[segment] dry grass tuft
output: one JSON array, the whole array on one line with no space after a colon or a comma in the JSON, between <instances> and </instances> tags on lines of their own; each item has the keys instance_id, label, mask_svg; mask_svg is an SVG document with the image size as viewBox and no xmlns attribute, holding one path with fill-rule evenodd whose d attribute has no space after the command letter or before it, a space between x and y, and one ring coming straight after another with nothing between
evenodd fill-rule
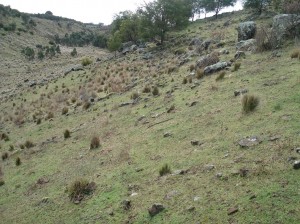
<instances>
[{"instance_id":1,"label":"dry grass tuft","mask_svg":"<svg viewBox=\"0 0 300 224\"><path fill-rule=\"evenodd\" d=\"M244 112L247 113L248 113L255 110L256 106L257 107L259 103L259 98L255 96L251 95L244 95L242 99L242 107Z\"/></svg>"}]
</instances>

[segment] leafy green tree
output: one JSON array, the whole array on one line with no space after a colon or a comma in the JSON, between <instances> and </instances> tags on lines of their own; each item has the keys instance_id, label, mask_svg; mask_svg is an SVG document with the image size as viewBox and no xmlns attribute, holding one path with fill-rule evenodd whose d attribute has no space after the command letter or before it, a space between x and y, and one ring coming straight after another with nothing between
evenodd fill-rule
<instances>
[{"instance_id":1,"label":"leafy green tree","mask_svg":"<svg viewBox=\"0 0 300 224\"><path fill-rule=\"evenodd\" d=\"M243 3L245 8L250 8L256 10L260 15L264 9L273 1L271 0L244 0Z\"/></svg>"},{"instance_id":2,"label":"leafy green tree","mask_svg":"<svg viewBox=\"0 0 300 224\"><path fill-rule=\"evenodd\" d=\"M115 54L115 58L116 56L116 52L121 46L121 40L120 36L119 31L116 31L109 39L107 45L108 43L108 48L112 53L114 50Z\"/></svg>"},{"instance_id":3,"label":"leafy green tree","mask_svg":"<svg viewBox=\"0 0 300 224\"><path fill-rule=\"evenodd\" d=\"M203 4L203 6L206 12L214 12L217 20L219 13L223 8L231 6L234 6L237 0L202 0Z\"/></svg>"},{"instance_id":4,"label":"leafy green tree","mask_svg":"<svg viewBox=\"0 0 300 224\"><path fill-rule=\"evenodd\" d=\"M147 4L141 9L139 11L142 16L141 23L141 28L143 36L150 38L155 38L153 37L159 36L161 45L164 43L165 37L167 32L173 29L179 29L185 27L188 23L191 16L192 12L191 4L187 4L186 0L157 0Z\"/></svg>"},{"instance_id":5,"label":"leafy green tree","mask_svg":"<svg viewBox=\"0 0 300 224\"><path fill-rule=\"evenodd\" d=\"M132 14L131 16L126 19L123 20L120 25L120 29L119 29L121 41L124 42L128 41L132 41L136 43L139 38L140 20L140 18L138 14Z\"/></svg>"}]
</instances>

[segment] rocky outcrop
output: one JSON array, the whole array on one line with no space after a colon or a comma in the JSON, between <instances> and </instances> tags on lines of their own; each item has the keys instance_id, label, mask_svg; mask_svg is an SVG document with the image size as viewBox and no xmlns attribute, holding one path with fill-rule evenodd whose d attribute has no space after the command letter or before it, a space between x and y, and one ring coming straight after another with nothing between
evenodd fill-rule
<instances>
[{"instance_id":1,"label":"rocky outcrop","mask_svg":"<svg viewBox=\"0 0 300 224\"><path fill-rule=\"evenodd\" d=\"M238 41L247 40L254 38L256 31L256 23L252 21L246 21L248 22L240 23L237 29L238 31Z\"/></svg>"},{"instance_id":2,"label":"rocky outcrop","mask_svg":"<svg viewBox=\"0 0 300 224\"><path fill-rule=\"evenodd\" d=\"M229 66L231 65L227 62L219 62L213 65L207 66L204 70L204 74L211 74L219 71L224 69Z\"/></svg>"},{"instance_id":3,"label":"rocky outcrop","mask_svg":"<svg viewBox=\"0 0 300 224\"><path fill-rule=\"evenodd\" d=\"M211 65L216 64L218 61L219 63L219 57L215 54L208 54L208 55L201 57L196 63L196 67L199 68L204 68Z\"/></svg>"},{"instance_id":4,"label":"rocky outcrop","mask_svg":"<svg viewBox=\"0 0 300 224\"><path fill-rule=\"evenodd\" d=\"M256 43L257 43L255 39L251 39L247 40L244 40L237 43L236 46L237 51L255 51L256 47Z\"/></svg>"},{"instance_id":5,"label":"rocky outcrop","mask_svg":"<svg viewBox=\"0 0 300 224\"><path fill-rule=\"evenodd\" d=\"M292 14L282 14L275 16L273 19L273 27L272 27L275 37L276 35L277 41L281 41L284 37L289 36L295 34L292 32L295 32L300 29L300 16Z\"/></svg>"}]
</instances>

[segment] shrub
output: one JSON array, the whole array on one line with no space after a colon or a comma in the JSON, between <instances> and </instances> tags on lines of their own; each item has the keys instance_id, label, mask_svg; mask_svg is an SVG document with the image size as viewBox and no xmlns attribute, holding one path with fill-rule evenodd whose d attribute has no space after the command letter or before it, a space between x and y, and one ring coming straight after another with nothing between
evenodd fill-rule
<instances>
[{"instance_id":1,"label":"shrub","mask_svg":"<svg viewBox=\"0 0 300 224\"><path fill-rule=\"evenodd\" d=\"M34 59L35 54L34 49L30 48L31 47L27 47L25 48L20 52L25 55L26 58L30 60Z\"/></svg>"},{"instance_id":2,"label":"shrub","mask_svg":"<svg viewBox=\"0 0 300 224\"><path fill-rule=\"evenodd\" d=\"M143 93L147 93L151 92L151 88L149 86L145 86L142 91Z\"/></svg>"},{"instance_id":3,"label":"shrub","mask_svg":"<svg viewBox=\"0 0 300 224\"><path fill-rule=\"evenodd\" d=\"M0 179L0 186L3 186L5 183L6 182L2 179Z\"/></svg>"},{"instance_id":4,"label":"shrub","mask_svg":"<svg viewBox=\"0 0 300 224\"><path fill-rule=\"evenodd\" d=\"M65 106L62 110L62 115L64 115L68 113L68 108L66 107Z\"/></svg>"},{"instance_id":5,"label":"shrub","mask_svg":"<svg viewBox=\"0 0 300 224\"><path fill-rule=\"evenodd\" d=\"M182 83L183 84L187 84L188 80L187 77L184 77Z\"/></svg>"},{"instance_id":6,"label":"shrub","mask_svg":"<svg viewBox=\"0 0 300 224\"><path fill-rule=\"evenodd\" d=\"M38 58L39 60L43 60L45 56L43 52L44 51L39 50L41 51L38 51Z\"/></svg>"},{"instance_id":7,"label":"shrub","mask_svg":"<svg viewBox=\"0 0 300 224\"><path fill-rule=\"evenodd\" d=\"M90 195L95 189L95 183L93 182L89 183L87 180L83 179L78 179L71 183L69 187L68 188L69 198L74 202L79 202L83 199L85 195Z\"/></svg>"},{"instance_id":8,"label":"shrub","mask_svg":"<svg viewBox=\"0 0 300 224\"><path fill-rule=\"evenodd\" d=\"M234 71L238 71L241 65L241 63L239 62L235 62L234 65L233 71L236 72Z\"/></svg>"},{"instance_id":9,"label":"shrub","mask_svg":"<svg viewBox=\"0 0 300 224\"><path fill-rule=\"evenodd\" d=\"M3 133L0 135L0 140L9 141L9 136L7 134Z\"/></svg>"},{"instance_id":10,"label":"shrub","mask_svg":"<svg viewBox=\"0 0 300 224\"><path fill-rule=\"evenodd\" d=\"M255 35L255 37L257 48L256 50L259 52L267 51L270 50L275 49L278 45L279 44L276 38L274 31L264 27L262 27L258 29Z\"/></svg>"},{"instance_id":11,"label":"shrub","mask_svg":"<svg viewBox=\"0 0 300 224\"><path fill-rule=\"evenodd\" d=\"M259 102L259 98L255 96L251 95L244 95L242 99L242 107L244 112L246 113L256 110L254 109L258 106Z\"/></svg>"},{"instance_id":12,"label":"shrub","mask_svg":"<svg viewBox=\"0 0 300 224\"><path fill-rule=\"evenodd\" d=\"M90 148L91 149L95 149L100 147L100 142L99 137L95 136L91 139Z\"/></svg>"},{"instance_id":13,"label":"shrub","mask_svg":"<svg viewBox=\"0 0 300 224\"><path fill-rule=\"evenodd\" d=\"M161 168L159 171L160 176L163 176L167 174L171 173L171 169L169 165L167 164L166 164L162 167Z\"/></svg>"},{"instance_id":14,"label":"shrub","mask_svg":"<svg viewBox=\"0 0 300 224\"><path fill-rule=\"evenodd\" d=\"M155 86L152 91L152 94L155 96L159 95L159 90L157 86Z\"/></svg>"},{"instance_id":15,"label":"shrub","mask_svg":"<svg viewBox=\"0 0 300 224\"><path fill-rule=\"evenodd\" d=\"M66 139L71 137L70 131L67 129L64 131L64 138Z\"/></svg>"},{"instance_id":16,"label":"shrub","mask_svg":"<svg viewBox=\"0 0 300 224\"><path fill-rule=\"evenodd\" d=\"M198 79L202 79L200 78L204 77L205 73L204 75L204 70L202 69L197 69L196 78Z\"/></svg>"},{"instance_id":17,"label":"shrub","mask_svg":"<svg viewBox=\"0 0 300 224\"><path fill-rule=\"evenodd\" d=\"M76 48L74 48L71 53L71 55L72 57L77 56L77 52Z\"/></svg>"},{"instance_id":18,"label":"shrub","mask_svg":"<svg viewBox=\"0 0 300 224\"><path fill-rule=\"evenodd\" d=\"M89 101L86 101L83 105L83 109L88 110L86 109L90 108L91 104Z\"/></svg>"},{"instance_id":19,"label":"shrub","mask_svg":"<svg viewBox=\"0 0 300 224\"><path fill-rule=\"evenodd\" d=\"M2 157L2 159L3 161L7 159L8 159L8 153L6 152L4 152L1 157Z\"/></svg>"},{"instance_id":20,"label":"shrub","mask_svg":"<svg viewBox=\"0 0 300 224\"><path fill-rule=\"evenodd\" d=\"M300 50L298 49L294 50L291 54L291 58L293 59L294 58L299 58L300 56Z\"/></svg>"},{"instance_id":21,"label":"shrub","mask_svg":"<svg viewBox=\"0 0 300 224\"><path fill-rule=\"evenodd\" d=\"M85 66L89 65L93 62L92 61L91 59L86 57L87 58L83 58L81 62L82 65Z\"/></svg>"},{"instance_id":22,"label":"shrub","mask_svg":"<svg viewBox=\"0 0 300 224\"><path fill-rule=\"evenodd\" d=\"M135 100L139 98L139 94L137 92L133 92L135 93L132 93L130 98L133 100Z\"/></svg>"},{"instance_id":23,"label":"shrub","mask_svg":"<svg viewBox=\"0 0 300 224\"><path fill-rule=\"evenodd\" d=\"M42 122L41 118L38 118L36 121L37 126L38 125L41 124L41 120Z\"/></svg>"},{"instance_id":24,"label":"shrub","mask_svg":"<svg viewBox=\"0 0 300 224\"><path fill-rule=\"evenodd\" d=\"M20 157L17 157L15 162L16 166L20 166L21 165L21 161Z\"/></svg>"},{"instance_id":25,"label":"shrub","mask_svg":"<svg viewBox=\"0 0 300 224\"><path fill-rule=\"evenodd\" d=\"M28 149L34 147L34 143L32 141L28 140L24 143L24 146Z\"/></svg>"}]
</instances>

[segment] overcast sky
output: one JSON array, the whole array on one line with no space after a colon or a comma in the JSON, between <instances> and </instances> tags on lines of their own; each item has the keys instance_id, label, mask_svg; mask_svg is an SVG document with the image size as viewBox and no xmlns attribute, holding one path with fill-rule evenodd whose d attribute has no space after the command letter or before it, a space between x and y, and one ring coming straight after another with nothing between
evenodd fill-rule
<instances>
[{"instance_id":1,"label":"overcast sky","mask_svg":"<svg viewBox=\"0 0 300 224\"><path fill-rule=\"evenodd\" d=\"M0 4L9 5L13 8L18 10L22 12L33 13L44 13L47 11L51 11L55 15L69 18L86 23L92 22L96 24L100 23L109 24L111 23L114 15L121 11L130 10L134 11L137 7L141 5L145 2L149 2L152 0L0 0ZM236 10L241 9L241 4L240 3L233 9Z\"/></svg>"}]
</instances>

